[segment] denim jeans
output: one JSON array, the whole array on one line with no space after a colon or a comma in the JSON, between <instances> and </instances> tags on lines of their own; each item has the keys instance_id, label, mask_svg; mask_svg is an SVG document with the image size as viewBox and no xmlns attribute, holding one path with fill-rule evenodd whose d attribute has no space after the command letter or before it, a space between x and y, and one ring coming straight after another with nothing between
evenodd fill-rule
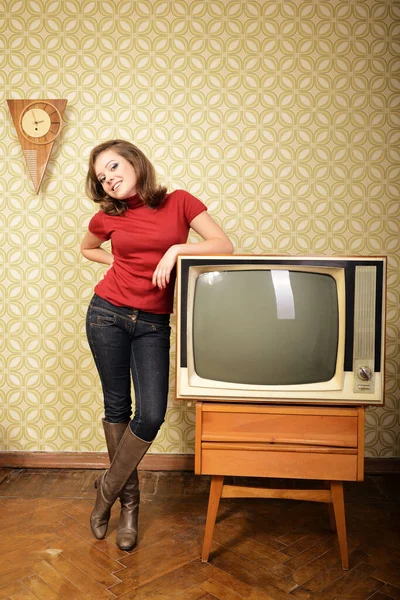
<instances>
[{"instance_id":1,"label":"denim jeans","mask_svg":"<svg viewBox=\"0 0 400 600\"><path fill-rule=\"evenodd\" d=\"M133 380L135 395L135 410L134 417L130 424L133 433L138 437L149 442L153 440L164 420L167 404L169 372L170 327L168 314L156 314L126 307L118 307L94 294L87 311L86 328L88 340L100 378L103 390L106 422L119 423L129 421L132 413L131 386L131 375Z\"/></svg>"}]
</instances>

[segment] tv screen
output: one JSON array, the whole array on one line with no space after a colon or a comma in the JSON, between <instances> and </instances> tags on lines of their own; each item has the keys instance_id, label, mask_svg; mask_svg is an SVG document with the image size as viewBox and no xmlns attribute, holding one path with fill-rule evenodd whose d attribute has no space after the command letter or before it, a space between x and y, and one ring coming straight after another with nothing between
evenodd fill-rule
<instances>
[{"instance_id":1,"label":"tv screen","mask_svg":"<svg viewBox=\"0 0 400 600\"><path fill-rule=\"evenodd\" d=\"M339 326L336 281L332 276L306 272L291 272L284 270L260 270L226 271L221 270L201 274L196 281L193 317L193 350L195 371L200 377L213 380L254 385L280 385L303 384L330 380L335 375Z\"/></svg>"}]
</instances>

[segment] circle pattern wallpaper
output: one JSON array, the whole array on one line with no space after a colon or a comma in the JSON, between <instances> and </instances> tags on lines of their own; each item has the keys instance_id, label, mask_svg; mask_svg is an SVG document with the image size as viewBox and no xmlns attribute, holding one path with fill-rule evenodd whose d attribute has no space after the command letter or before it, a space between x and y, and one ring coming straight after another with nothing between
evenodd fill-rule
<instances>
[{"instance_id":1,"label":"circle pattern wallpaper","mask_svg":"<svg viewBox=\"0 0 400 600\"><path fill-rule=\"evenodd\" d=\"M84 182L90 148L107 138L126 138L137 144L155 164L159 181L172 189L183 188L202 199L233 242L237 253L342 255L388 255L387 374L385 407L366 410L366 456L385 457L400 456L399 331L400 260L399 151L400 57L399 53L400 5L394 0L116 0L0 0L0 199L0 299L0 446L1 450L104 452L101 388L84 333L85 312L95 284L105 267L88 262L79 253L80 241L96 208L84 195ZM6 100L10 98L67 98L62 135L56 140L39 194L35 195ZM192 453L194 449L194 407L174 401L174 371L172 367L169 405L166 421L151 449L153 453Z\"/></svg>"}]
</instances>

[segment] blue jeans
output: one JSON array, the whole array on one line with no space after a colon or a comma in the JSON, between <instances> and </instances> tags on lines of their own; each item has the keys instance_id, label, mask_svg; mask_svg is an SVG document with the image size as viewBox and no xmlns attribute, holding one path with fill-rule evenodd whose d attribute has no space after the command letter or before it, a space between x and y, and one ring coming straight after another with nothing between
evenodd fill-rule
<instances>
[{"instance_id":1,"label":"blue jeans","mask_svg":"<svg viewBox=\"0 0 400 600\"><path fill-rule=\"evenodd\" d=\"M133 433L138 437L149 442L154 439L165 418L168 392L170 335L169 314L156 314L126 307L118 307L94 294L87 311L86 328L88 340L100 378L103 390L106 422L115 423L130 421L132 409L131 390L131 374L133 380L135 395L135 413L130 425Z\"/></svg>"}]
</instances>

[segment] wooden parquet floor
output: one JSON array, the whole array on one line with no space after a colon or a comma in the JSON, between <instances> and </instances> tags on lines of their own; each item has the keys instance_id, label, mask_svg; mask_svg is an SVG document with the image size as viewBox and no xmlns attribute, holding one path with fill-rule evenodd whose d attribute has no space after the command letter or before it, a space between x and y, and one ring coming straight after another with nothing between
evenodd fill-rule
<instances>
[{"instance_id":1,"label":"wooden parquet floor","mask_svg":"<svg viewBox=\"0 0 400 600\"><path fill-rule=\"evenodd\" d=\"M99 472L91 470L32 470L2 469L0 473L0 600L107 600L112 598L143 600L400 600L400 478L396 475L368 475L363 483L345 484L345 495L350 564L350 571L342 571L336 537L330 530L326 504L282 500L244 499L221 500L209 564L201 563L200 558L208 499L209 479L188 473L164 472L140 472L142 494L139 543L131 552L122 552L115 544L115 528L118 516L117 508L113 510L108 537L100 542L94 539L87 524L94 496L93 481Z\"/></svg>"}]
</instances>

